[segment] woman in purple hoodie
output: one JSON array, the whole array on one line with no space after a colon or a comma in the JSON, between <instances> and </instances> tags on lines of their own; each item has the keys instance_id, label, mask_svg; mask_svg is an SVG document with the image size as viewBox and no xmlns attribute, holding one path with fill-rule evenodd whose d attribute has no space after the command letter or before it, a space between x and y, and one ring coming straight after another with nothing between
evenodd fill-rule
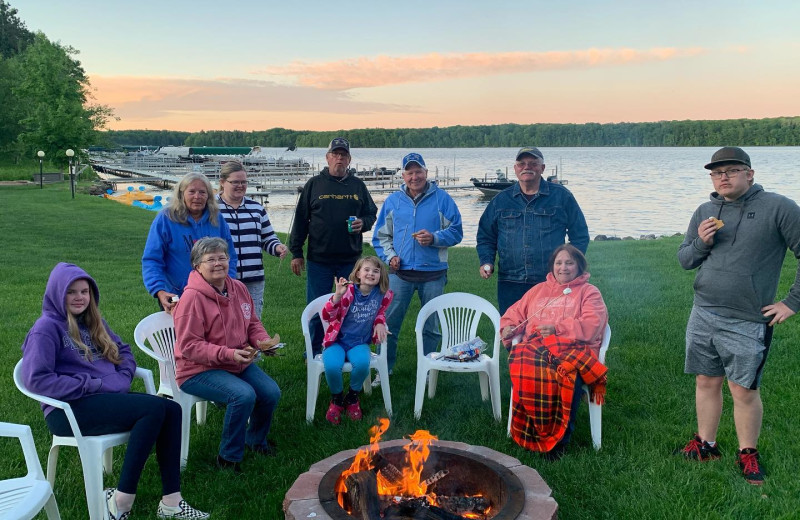
<instances>
[{"instance_id":1,"label":"woman in purple hoodie","mask_svg":"<svg viewBox=\"0 0 800 520\"><path fill-rule=\"evenodd\" d=\"M74 264L60 263L51 272L44 295L41 315L29 332L23 345L22 377L27 388L35 393L68 402L84 435L98 435L131 431L118 487L105 490L110 520L128 519L134 501L137 485L145 463L155 444L161 474L163 495L157 509L158 518L178 518L207 519L209 514L196 510L183 500L180 490L181 409L177 403L156 396L129 392L136 365L130 349L106 324L98 310L99 292L96 282L83 270ZM63 410L42 405L48 427L54 435L70 436L74 435Z\"/></svg>"}]
</instances>

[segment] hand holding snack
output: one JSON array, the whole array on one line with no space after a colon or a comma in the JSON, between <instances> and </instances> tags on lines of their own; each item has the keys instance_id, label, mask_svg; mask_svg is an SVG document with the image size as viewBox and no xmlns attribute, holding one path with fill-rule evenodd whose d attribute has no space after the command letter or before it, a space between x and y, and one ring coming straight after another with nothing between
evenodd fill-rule
<instances>
[{"instance_id":1,"label":"hand holding snack","mask_svg":"<svg viewBox=\"0 0 800 520\"><path fill-rule=\"evenodd\" d=\"M698 236L707 246L712 246L714 242L714 235L721 226L717 225L716 221L723 222L713 217L710 217L701 221L698 227Z\"/></svg>"},{"instance_id":2,"label":"hand holding snack","mask_svg":"<svg viewBox=\"0 0 800 520\"><path fill-rule=\"evenodd\" d=\"M234 349L233 360L238 363L243 364L247 363L253 360L254 356L258 351L252 347L248 345L245 349Z\"/></svg>"},{"instance_id":3,"label":"hand holding snack","mask_svg":"<svg viewBox=\"0 0 800 520\"><path fill-rule=\"evenodd\" d=\"M712 216L713 217L709 217L709 220L713 221L717 230L718 230L724 226L724 222L723 221Z\"/></svg>"},{"instance_id":4,"label":"hand holding snack","mask_svg":"<svg viewBox=\"0 0 800 520\"><path fill-rule=\"evenodd\" d=\"M277 354L277 349L282 348L283 344L280 342L280 338L279 334L275 334L273 337L268 340L264 341L257 341L258 350L259 350L266 355L272 356Z\"/></svg>"},{"instance_id":5,"label":"hand holding snack","mask_svg":"<svg viewBox=\"0 0 800 520\"><path fill-rule=\"evenodd\" d=\"M421 246L428 246L433 244L434 236L427 230L423 229L411 234L412 236Z\"/></svg>"}]
</instances>

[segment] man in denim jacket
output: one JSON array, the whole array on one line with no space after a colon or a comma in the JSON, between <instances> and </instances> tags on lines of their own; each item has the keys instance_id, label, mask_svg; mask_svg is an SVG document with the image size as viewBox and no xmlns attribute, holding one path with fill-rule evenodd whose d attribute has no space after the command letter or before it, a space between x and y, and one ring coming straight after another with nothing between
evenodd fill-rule
<instances>
[{"instance_id":1,"label":"man in denim jacket","mask_svg":"<svg viewBox=\"0 0 800 520\"><path fill-rule=\"evenodd\" d=\"M479 271L482 278L489 279L494 271L495 255L499 255L498 270L498 304L501 315L533 286L545 280L549 258L555 248L564 243L566 235L570 243L585 253L589 240L588 229L583 213L571 192L559 184L541 179L545 168L541 151L534 147L523 147L517 152L514 170L519 182L498 194L488 205L480 219L477 235L477 250L480 261Z\"/></svg>"}]
</instances>

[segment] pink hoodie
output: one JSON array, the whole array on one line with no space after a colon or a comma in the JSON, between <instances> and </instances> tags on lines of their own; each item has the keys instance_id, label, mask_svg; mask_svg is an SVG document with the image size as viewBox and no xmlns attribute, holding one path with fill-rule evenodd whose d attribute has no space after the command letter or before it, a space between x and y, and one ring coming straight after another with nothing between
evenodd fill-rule
<instances>
[{"instance_id":1,"label":"pink hoodie","mask_svg":"<svg viewBox=\"0 0 800 520\"><path fill-rule=\"evenodd\" d=\"M545 281L533 287L517 302L508 309L501 319L501 330L508 326L516 326L532 315L525 324L525 337L531 336L539 324L555 324L556 335L572 339L581 344L587 344L597 356L602 339L602 334L608 321L607 308L598 289L587 282L591 274L584 273L567 284L558 284L552 273L548 273ZM568 295L562 294L566 288L572 289Z\"/></svg>"},{"instance_id":2,"label":"pink hoodie","mask_svg":"<svg viewBox=\"0 0 800 520\"><path fill-rule=\"evenodd\" d=\"M176 340L174 352L176 367L176 380L179 385L191 377L201 372L212 369L220 369L239 374L250 364L233 361L234 351L270 338L259 319L253 312L253 302L246 287L243 283L228 276L226 279L227 297L220 294L195 270L190 273L188 283L173 314L175 324Z\"/></svg>"}]
</instances>

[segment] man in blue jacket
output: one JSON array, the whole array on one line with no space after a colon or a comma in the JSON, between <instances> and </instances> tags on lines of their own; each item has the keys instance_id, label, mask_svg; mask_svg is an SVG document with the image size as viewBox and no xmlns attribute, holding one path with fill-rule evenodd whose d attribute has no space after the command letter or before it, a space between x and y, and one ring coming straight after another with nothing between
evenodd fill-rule
<instances>
[{"instance_id":1,"label":"man in blue jacket","mask_svg":"<svg viewBox=\"0 0 800 520\"><path fill-rule=\"evenodd\" d=\"M387 341L387 359L390 372L395 364L400 330L413 294L417 292L422 305L442 294L447 280L448 256L447 248L454 246L461 242L463 235L460 212L452 198L435 184L427 180L428 171L421 154L409 153L402 160L404 185L396 192L387 197L379 213L373 237L373 245L377 254L390 268L390 287L395 296L386 313L387 325L390 332ZM441 336L437 319L434 314L425 324L423 335L424 350L426 354L436 350ZM377 377L374 386L380 383Z\"/></svg>"},{"instance_id":2,"label":"man in blue jacket","mask_svg":"<svg viewBox=\"0 0 800 520\"><path fill-rule=\"evenodd\" d=\"M517 152L514 170L519 182L501 192L489 203L480 219L477 235L477 250L480 262L479 272L482 278L487 279L493 275L495 259L498 255L498 304L501 315L535 285L545 280L549 258L554 250L565 242L565 237L569 236L569 243L585 253L589 242L588 228L583 213L571 192L561 185L541 179L545 168L542 151L535 147L523 147Z\"/></svg>"}]
</instances>

